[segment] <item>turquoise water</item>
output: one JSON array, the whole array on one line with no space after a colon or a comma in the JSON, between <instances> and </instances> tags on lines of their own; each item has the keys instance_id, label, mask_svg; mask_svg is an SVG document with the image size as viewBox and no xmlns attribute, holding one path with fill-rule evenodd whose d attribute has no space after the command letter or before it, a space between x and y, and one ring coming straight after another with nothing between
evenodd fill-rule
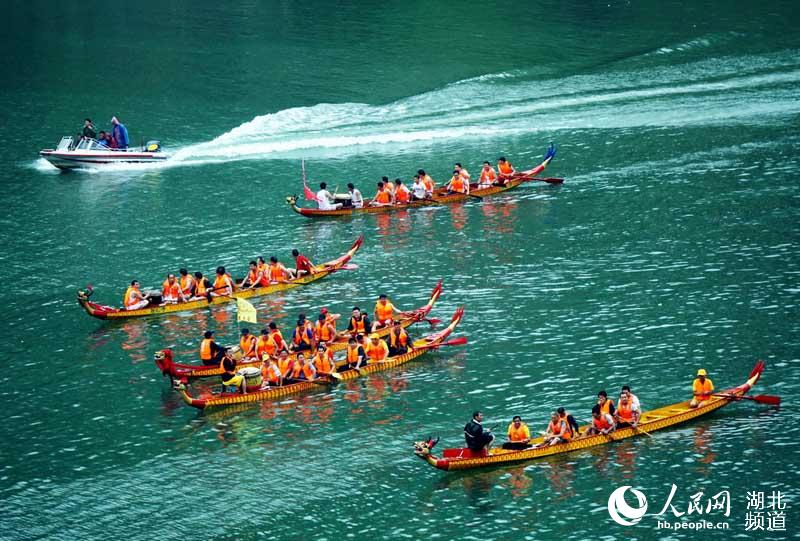
<instances>
[{"instance_id":1,"label":"turquoise water","mask_svg":"<svg viewBox=\"0 0 800 541\"><path fill-rule=\"evenodd\" d=\"M14 539L482 538L486 539L695 538L696 532L658 530L654 516L629 529L616 525L605 510L609 494L622 485L645 491L656 514L674 482L679 488L675 503L685 508L691 494L731 491L730 530L703 532L711 539L745 535L746 491L784 491L788 532L757 532L758 538L781 538L797 531L798 347L798 134L800 74L798 12L792 3L557 3L480 5L279 3L106 5L103 10L35 3L10 3L3 21L2 163L5 209L0 225L7 288L0 290L9 348L0 397L3 408L0 455L0 537ZM222 263L241 276L250 258L302 249L316 261L340 255L360 233L368 239L356 258L360 270L255 302L261 320L288 326L297 313L325 307L342 313L385 292L403 309L420 306L439 277L445 288L434 315L444 319L463 304L469 346L440 351L394 371L286 400L202 415L184 405L151 363L154 351L172 346L184 361L194 357L202 331L211 327L224 342L236 340L235 312L222 308L119 323L92 320L75 303L75 291L92 282L98 301L116 305L131 278L151 287L182 265L207 272ZM781 410L743 402L688 425L638 439L513 467L453 474L433 470L411 454L411 442L433 434L455 447L472 409L482 408L491 427L521 414L537 432L560 404L587 418L596 390L630 384L648 409L687 398L695 369L706 367L718 389L742 383L758 357L768 366L756 392L783 396ZM300 159L312 180L340 187L354 180L366 194L382 175L408 177L421 166L441 181L456 160L476 173L481 161L507 155L517 167L534 166L552 139L560 150L546 174L567 178L564 186L532 185L480 202L345 220L312 221L291 213L283 198L301 191ZM165 164L60 173L36 156L90 116L104 128L113 114L127 124L132 140L160 138L173 158Z\"/></svg>"}]
</instances>

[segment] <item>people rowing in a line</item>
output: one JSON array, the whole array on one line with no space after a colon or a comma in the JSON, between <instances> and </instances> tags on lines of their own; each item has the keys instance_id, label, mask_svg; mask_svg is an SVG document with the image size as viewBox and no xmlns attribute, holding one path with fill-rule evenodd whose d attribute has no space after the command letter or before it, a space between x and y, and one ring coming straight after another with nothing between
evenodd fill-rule
<instances>
[{"instance_id":1,"label":"people rowing in a line","mask_svg":"<svg viewBox=\"0 0 800 541\"><path fill-rule=\"evenodd\" d=\"M492 186L497 180L497 175L494 169L488 161L484 161L479 179L478 188L487 188Z\"/></svg>"},{"instance_id":2,"label":"people rowing in a line","mask_svg":"<svg viewBox=\"0 0 800 541\"><path fill-rule=\"evenodd\" d=\"M484 429L482 424L483 418L483 414L479 411L475 411L472 416L472 419L464 426L465 441L468 448L473 451L488 451L494 439L494 435L488 430Z\"/></svg>"},{"instance_id":3,"label":"people rowing in a line","mask_svg":"<svg viewBox=\"0 0 800 541\"><path fill-rule=\"evenodd\" d=\"M129 311L142 309L148 306L150 302L150 293L142 294L140 290L140 285L137 280L133 280L123 296L123 304L125 309Z\"/></svg>"},{"instance_id":4,"label":"people rowing in a line","mask_svg":"<svg viewBox=\"0 0 800 541\"><path fill-rule=\"evenodd\" d=\"M411 189L412 195L412 200L416 201L425 199L429 197L429 195L426 187L419 175L414 175L414 181Z\"/></svg>"},{"instance_id":5,"label":"people rowing in a line","mask_svg":"<svg viewBox=\"0 0 800 541\"><path fill-rule=\"evenodd\" d=\"M395 320L388 337L388 341L389 355L392 356L402 355L408 352L410 348L409 341L409 336L406 330L402 326L400 320Z\"/></svg>"},{"instance_id":6,"label":"people rowing in a line","mask_svg":"<svg viewBox=\"0 0 800 541\"><path fill-rule=\"evenodd\" d=\"M705 369L699 369L697 373L697 377L693 382L693 397L689 405L692 408L703 407L709 399L714 390L713 382L707 377L707 373Z\"/></svg>"},{"instance_id":7,"label":"people rowing in a line","mask_svg":"<svg viewBox=\"0 0 800 541\"><path fill-rule=\"evenodd\" d=\"M374 313L375 319L372 328L373 332L380 328L382 328L392 324L395 313L404 314L394 306L389 300L385 294L381 294L375 306Z\"/></svg>"},{"instance_id":8,"label":"people rowing in a line","mask_svg":"<svg viewBox=\"0 0 800 541\"><path fill-rule=\"evenodd\" d=\"M257 344L258 340L255 336L251 334L248 328L243 328L241 331L241 335L239 343L239 347L242 354L242 360L252 360L260 358L257 354Z\"/></svg>"},{"instance_id":9,"label":"people rowing in a line","mask_svg":"<svg viewBox=\"0 0 800 541\"><path fill-rule=\"evenodd\" d=\"M587 435L608 435L616 429L616 425L612 414L607 412L604 413L600 404L595 404L592 409L592 424L586 432ZM605 401L606 405L610 403L610 401Z\"/></svg>"},{"instance_id":10,"label":"people rowing in a line","mask_svg":"<svg viewBox=\"0 0 800 541\"><path fill-rule=\"evenodd\" d=\"M347 330L351 336L364 335L371 331L371 326L370 321L366 313L361 312L358 306L354 306Z\"/></svg>"},{"instance_id":11,"label":"people rowing in a line","mask_svg":"<svg viewBox=\"0 0 800 541\"><path fill-rule=\"evenodd\" d=\"M359 342L359 339L363 339L362 335L359 335L350 337L346 350L346 360L348 369L359 369L367 364L367 357L363 347Z\"/></svg>"},{"instance_id":12,"label":"people rowing in a line","mask_svg":"<svg viewBox=\"0 0 800 541\"><path fill-rule=\"evenodd\" d=\"M614 418L617 427L619 428L631 426L634 427L638 425L640 414L638 410L634 409L632 398L628 391L623 390L620 394L619 401Z\"/></svg>"},{"instance_id":13,"label":"people rowing in a line","mask_svg":"<svg viewBox=\"0 0 800 541\"><path fill-rule=\"evenodd\" d=\"M291 343L289 346L290 350L294 352L303 351L309 351L313 349L315 345L315 342L313 328L310 322L306 319L304 314L300 314L294 330L293 330Z\"/></svg>"},{"instance_id":14,"label":"people rowing in a line","mask_svg":"<svg viewBox=\"0 0 800 541\"><path fill-rule=\"evenodd\" d=\"M353 183L347 183L348 192L350 195L350 205L355 208L362 208L364 202L363 197L360 191L355 187Z\"/></svg>"},{"instance_id":15,"label":"people rowing in a line","mask_svg":"<svg viewBox=\"0 0 800 541\"><path fill-rule=\"evenodd\" d=\"M218 345L213 338L214 331L210 330L204 331L204 336L200 346L200 358L203 365L210 366L219 365L226 353L228 349Z\"/></svg>"},{"instance_id":16,"label":"people rowing in a line","mask_svg":"<svg viewBox=\"0 0 800 541\"><path fill-rule=\"evenodd\" d=\"M555 410L551 415L551 420L547 427L541 446L550 445L554 445L560 443L566 443L570 441L574 435L571 427L565 416L563 417Z\"/></svg>"},{"instance_id":17,"label":"people rowing in a line","mask_svg":"<svg viewBox=\"0 0 800 541\"><path fill-rule=\"evenodd\" d=\"M435 181L422 169L417 170L417 174L425 186L426 190L426 196L431 197L435 189Z\"/></svg>"},{"instance_id":18,"label":"people rowing in a line","mask_svg":"<svg viewBox=\"0 0 800 541\"><path fill-rule=\"evenodd\" d=\"M394 204L394 196L391 191L387 189L383 182L377 182L377 191L375 195L372 199L369 204L371 206L388 206Z\"/></svg>"},{"instance_id":19,"label":"people rowing in a line","mask_svg":"<svg viewBox=\"0 0 800 541\"><path fill-rule=\"evenodd\" d=\"M508 441L502 444L503 449L519 450L527 448L531 439L529 427L522 421L521 416L514 416L511 423L508 427L507 434Z\"/></svg>"},{"instance_id":20,"label":"people rowing in a line","mask_svg":"<svg viewBox=\"0 0 800 541\"><path fill-rule=\"evenodd\" d=\"M310 260L306 256L301 254L297 249L292 249L292 255L295 260L295 269L294 273L296 278L306 275L310 275L314 274L314 266Z\"/></svg>"},{"instance_id":21,"label":"people rowing in a line","mask_svg":"<svg viewBox=\"0 0 800 541\"><path fill-rule=\"evenodd\" d=\"M507 185L512 176L516 173L516 171L510 162L504 157L500 157L497 164L499 173L498 177L498 183L502 185Z\"/></svg>"},{"instance_id":22,"label":"people rowing in a line","mask_svg":"<svg viewBox=\"0 0 800 541\"><path fill-rule=\"evenodd\" d=\"M454 170L453 175L446 185L447 189L449 193L457 193L470 194L470 188L469 181L462 176L458 170Z\"/></svg>"},{"instance_id":23,"label":"people rowing in a line","mask_svg":"<svg viewBox=\"0 0 800 541\"><path fill-rule=\"evenodd\" d=\"M320 190L316 194L316 201L317 201L319 210L338 210L343 206L342 203L336 203L334 197L327 189L327 184L324 182L320 182Z\"/></svg>"},{"instance_id":24,"label":"people rowing in a line","mask_svg":"<svg viewBox=\"0 0 800 541\"><path fill-rule=\"evenodd\" d=\"M389 355L389 348L385 341L381 340L379 335L377 333L373 333L369 336L369 340L364 347L364 353L370 362L382 362L388 359Z\"/></svg>"}]
</instances>

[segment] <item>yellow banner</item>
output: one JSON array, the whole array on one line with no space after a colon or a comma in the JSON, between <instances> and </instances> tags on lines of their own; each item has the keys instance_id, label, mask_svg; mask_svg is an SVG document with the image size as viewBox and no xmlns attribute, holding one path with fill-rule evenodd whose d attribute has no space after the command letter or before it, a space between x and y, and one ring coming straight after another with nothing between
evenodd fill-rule
<instances>
[{"instance_id":1,"label":"yellow banner","mask_svg":"<svg viewBox=\"0 0 800 541\"><path fill-rule=\"evenodd\" d=\"M249 302L241 298L237 298L237 321L242 322L257 323L257 311L255 307Z\"/></svg>"}]
</instances>

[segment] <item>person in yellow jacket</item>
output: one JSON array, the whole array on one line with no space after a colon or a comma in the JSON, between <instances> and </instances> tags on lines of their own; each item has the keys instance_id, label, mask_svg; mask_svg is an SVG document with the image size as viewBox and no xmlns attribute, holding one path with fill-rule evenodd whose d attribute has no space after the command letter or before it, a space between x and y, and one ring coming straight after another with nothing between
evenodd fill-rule
<instances>
[{"instance_id":1,"label":"person in yellow jacket","mask_svg":"<svg viewBox=\"0 0 800 541\"><path fill-rule=\"evenodd\" d=\"M502 447L505 449L523 449L529 446L529 443L531 438L529 428L522 420L520 416L513 416L512 423L508 426L507 435L508 441L504 443Z\"/></svg>"},{"instance_id":2,"label":"person in yellow jacket","mask_svg":"<svg viewBox=\"0 0 800 541\"><path fill-rule=\"evenodd\" d=\"M693 397L689 405L691 408L695 408L703 406L709 400L714 389L712 381L707 378L707 373L705 369L699 369L697 373L697 377L693 382Z\"/></svg>"}]
</instances>

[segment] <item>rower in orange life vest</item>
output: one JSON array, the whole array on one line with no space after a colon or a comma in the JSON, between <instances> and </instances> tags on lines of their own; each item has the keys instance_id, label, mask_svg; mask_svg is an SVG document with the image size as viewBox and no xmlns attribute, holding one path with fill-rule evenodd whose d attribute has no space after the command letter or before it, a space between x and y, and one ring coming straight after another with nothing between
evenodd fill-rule
<instances>
[{"instance_id":1,"label":"rower in orange life vest","mask_svg":"<svg viewBox=\"0 0 800 541\"><path fill-rule=\"evenodd\" d=\"M224 266L219 266L216 270L216 275L210 295L213 297L224 296L230 296L233 292L233 283L231 279L228 275Z\"/></svg>"},{"instance_id":2,"label":"rower in orange life vest","mask_svg":"<svg viewBox=\"0 0 800 541\"><path fill-rule=\"evenodd\" d=\"M257 267L258 275L260 276L258 284L258 287L264 287L269 285L269 267L266 262L263 256L259 256L257 259Z\"/></svg>"},{"instance_id":3,"label":"rower in orange life vest","mask_svg":"<svg viewBox=\"0 0 800 541\"><path fill-rule=\"evenodd\" d=\"M314 334L316 342L321 344L328 343L335 339L336 335L336 331L335 327L331 322L327 320L326 315L321 313L318 317L318 320L314 328Z\"/></svg>"},{"instance_id":4,"label":"rower in orange life vest","mask_svg":"<svg viewBox=\"0 0 800 541\"><path fill-rule=\"evenodd\" d=\"M129 311L142 309L148 306L150 302L150 297L149 293L143 295L140 290L140 285L137 280L133 280L124 295L123 302L125 309Z\"/></svg>"},{"instance_id":5,"label":"rower in orange life vest","mask_svg":"<svg viewBox=\"0 0 800 541\"><path fill-rule=\"evenodd\" d=\"M239 346L242 353L242 360L248 360L260 358L257 354L256 348L257 344L257 340L255 336L251 334L248 328L243 328L241 331L241 336Z\"/></svg>"},{"instance_id":6,"label":"rower in orange life vest","mask_svg":"<svg viewBox=\"0 0 800 541\"><path fill-rule=\"evenodd\" d=\"M191 300L197 300L206 299L209 288L209 281L205 278L201 272L195 272L194 277L194 295Z\"/></svg>"},{"instance_id":7,"label":"rower in orange life vest","mask_svg":"<svg viewBox=\"0 0 800 541\"><path fill-rule=\"evenodd\" d=\"M324 344L319 344L317 351L312 360L314 366L318 375L329 375L336 372L336 365L335 365L333 352L328 349Z\"/></svg>"},{"instance_id":8,"label":"rower in orange life vest","mask_svg":"<svg viewBox=\"0 0 800 541\"><path fill-rule=\"evenodd\" d=\"M484 161L479 180L478 188L486 188L491 187L495 183L497 179L497 175L494 169L488 161Z\"/></svg>"},{"instance_id":9,"label":"rower in orange life vest","mask_svg":"<svg viewBox=\"0 0 800 541\"><path fill-rule=\"evenodd\" d=\"M702 407L709 400L714 389L712 381L707 378L707 373L705 369L700 369L697 373L697 377L693 382L693 397L689 405L692 408Z\"/></svg>"},{"instance_id":10,"label":"rower in orange life vest","mask_svg":"<svg viewBox=\"0 0 800 541\"><path fill-rule=\"evenodd\" d=\"M435 182L423 169L419 169L417 173L422 181L426 188L426 193L429 198L432 195L435 189Z\"/></svg>"},{"instance_id":11,"label":"rower in orange life vest","mask_svg":"<svg viewBox=\"0 0 800 541\"><path fill-rule=\"evenodd\" d=\"M572 432L566 420L561 418L557 412L553 412L551 415L551 420L547 428L542 445L556 445L554 444L569 442L572 437Z\"/></svg>"},{"instance_id":12,"label":"rower in orange life vest","mask_svg":"<svg viewBox=\"0 0 800 541\"><path fill-rule=\"evenodd\" d=\"M566 411L564 407L560 407L556 410L560 418L567 423L570 429L571 435L573 437L580 435L579 427L574 417Z\"/></svg>"},{"instance_id":13,"label":"rower in orange life vest","mask_svg":"<svg viewBox=\"0 0 800 541\"><path fill-rule=\"evenodd\" d=\"M515 450L524 449L528 447L531 438L529 428L522 420L520 416L513 416L512 423L508 426L507 433L508 441L503 444L501 448Z\"/></svg>"},{"instance_id":14,"label":"rower in orange life vest","mask_svg":"<svg viewBox=\"0 0 800 541\"><path fill-rule=\"evenodd\" d=\"M334 334L337 334L336 322L341 316L340 314L336 314L330 313L326 307L321 307L319 315L324 315L326 322L331 324L333 328Z\"/></svg>"},{"instance_id":15,"label":"rower in orange life vest","mask_svg":"<svg viewBox=\"0 0 800 541\"><path fill-rule=\"evenodd\" d=\"M183 294L174 274L169 274L167 278L162 285L162 302L160 306L164 306L168 304L176 304L179 302L185 302L186 298Z\"/></svg>"},{"instance_id":16,"label":"rower in orange life vest","mask_svg":"<svg viewBox=\"0 0 800 541\"><path fill-rule=\"evenodd\" d=\"M256 262L257 261L249 261L249 268L247 275L240 285L240 287L248 289L253 289L259 286L262 280L263 276L263 271L260 271Z\"/></svg>"},{"instance_id":17,"label":"rower in orange life vest","mask_svg":"<svg viewBox=\"0 0 800 541\"><path fill-rule=\"evenodd\" d=\"M383 182L377 182L377 191L375 195L370 202L368 206L387 206L393 204L394 200L394 196L385 186Z\"/></svg>"},{"instance_id":18,"label":"rower in orange life vest","mask_svg":"<svg viewBox=\"0 0 800 541\"><path fill-rule=\"evenodd\" d=\"M270 263L268 269L270 283L282 283L294 278L294 273L279 262L276 256L272 256L270 259Z\"/></svg>"},{"instance_id":19,"label":"rower in orange life vest","mask_svg":"<svg viewBox=\"0 0 800 541\"><path fill-rule=\"evenodd\" d=\"M372 333L369 338L370 338L369 342L364 347L364 351L369 362L380 362L386 360L389 356L389 349L386 343L381 339L377 333Z\"/></svg>"},{"instance_id":20,"label":"rower in orange life vest","mask_svg":"<svg viewBox=\"0 0 800 541\"><path fill-rule=\"evenodd\" d=\"M314 274L314 266L310 260L304 255L300 254L297 249L292 249L292 255L295 259L296 267L295 272L295 276L299 278L301 276Z\"/></svg>"},{"instance_id":21,"label":"rower in orange life vest","mask_svg":"<svg viewBox=\"0 0 800 541\"><path fill-rule=\"evenodd\" d=\"M292 341L290 345L290 349L295 352L312 350L314 343L314 335L312 327L303 314L301 314L293 331L292 336Z\"/></svg>"},{"instance_id":22,"label":"rower in orange life vest","mask_svg":"<svg viewBox=\"0 0 800 541\"><path fill-rule=\"evenodd\" d=\"M595 404L592 409L592 424L587 431L587 435L607 435L615 430L615 423L612 415L608 412L604 413L602 411L601 405ZM606 401L607 405L611 401Z\"/></svg>"},{"instance_id":23,"label":"rower in orange life vest","mask_svg":"<svg viewBox=\"0 0 800 541\"><path fill-rule=\"evenodd\" d=\"M469 182L464 179L457 170L454 170L452 178L448 182L446 186L449 193L460 193L469 194Z\"/></svg>"},{"instance_id":24,"label":"rower in orange life vest","mask_svg":"<svg viewBox=\"0 0 800 541\"><path fill-rule=\"evenodd\" d=\"M283 377L277 361L273 358L265 357L262 364L262 377L269 385L275 387L283 385Z\"/></svg>"},{"instance_id":25,"label":"rower in orange life vest","mask_svg":"<svg viewBox=\"0 0 800 541\"><path fill-rule=\"evenodd\" d=\"M405 329L403 329L400 320L395 320L391 331L388 338L389 344L389 355L394 356L407 353L409 349L409 336Z\"/></svg>"},{"instance_id":26,"label":"rower in orange life vest","mask_svg":"<svg viewBox=\"0 0 800 541\"><path fill-rule=\"evenodd\" d=\"M395 194L395 203L399 205L409 203L411 199L411 193L407 187L403 185L402 180L398 178L395 182L396 186L394 196Z\"/></svg>"},{"instance_id":27,"label":"rower in orange life vest","mask_svg":"<svg viewBox=\"0 0 800 541\"><path fill-rule=\"evenodd\" d=\"M505 157L500 157L498 160L499 184L506 185L510 179L516 172L513 166L507 161Z\"/></svg>"},{"instance_id":28,"label":"rower in orange life vest","mask_svg":"<svg viewBox=\"0 0 800 541\"><path fill-rule=\"evenodd\" d=\"M268 324L270 337L277 347L277 351L288 351L287 345L280 331L277 327L276 323L273 321Z\"/></svg>"},{"instance_id":29,"label":"rower in orange life vest","mask_svg":"<svg viewBox=\"0 0 800 541\"><path fill-rule=\"evenodd\" d=\"M205 331L203 339L200 346L200 358L204 366L205 365L218 365L225 355L227 349L217 345L213 338L214 331Z\"/></svg>"},{"instance_id":30,"label":"rower in orange life vest","mask_svg":"<svg viewBox=\"0 0 800 541\"><path fill-rule=\"evenodd\" d=\"M345 358L348 364L348 369L358 369L366 365L367 363L366 355L362 346L357 341L355 337L351 337L348 341Z\"/></svg>"},{"instance_id":31,"label":"rower in orange life vest","mask_svg":"<svg viewBox=\"0 0 800 541\"><path fill-rule=\"evenodd\" d=\"M367 314L361 312L358 306L353 308L353 309L347 330L352 337L358 334L365 334L371 330L371 325Z\"/></svg>"},{"instance_id":32,"label":"rower in orange life vest","mask_svg":"<svg viewBox=\"0 0 800 541\"><path fill-rule=\"evenodd\" d=\"M598 394L597 404L599 407L602 415L609 415L613 417L615 413L615 408L613 400L608 399L607 391L601 390Z\"/></svg>"},{"instance_id":33,"label":"rower in orange life vest","mask_svg":"<svg viewBox=\"0 0 800 541\"><path fill-rule=\"evenodd\" d=\"M182 268L178 270L180 275L179 284L180 288L183 295L186 300L189 300L193 298L195 294L195 281L193 277L189 274L187 268Z\"/></svg>"},{"instance_id":34,"label":"rower in orange life vest","mask_svg":"<svg viewBox=\"0 0 800 541\"><path fill-rule=\"evenodd\" d=\"M638 424L639 416L639 412L634 409L632 401L628 392L626 391L622 391L619 398L619 401L614 418L616 426L620 428L630 426L635 426Z\"/></svg>"},{"instance_id":35,"label":"rower in orange life vest","mask_svg":"<svg viewBox=\"0 0 800 541\"><path fill-rule=\"evenodd\" d=\"M471 180L471 174L458 162L454 164L454 170L459 172L458 173L467 184L469 184Z\"/></svg>"},{"instance_id":36,"label":"rower in orange life vest","mask_svg":"<svg viewBox=\"0 0 800 541\"><path fill-rule=\"evenodd\" d=\"M384 189L388 191L393 197L395 196L396 188L395 184L392 183L387 176L383 176L381 181L384 185Z\"/></svg>"},{"instance_id":37,"label":"rower in orange life vest","mask_svg":"<svg viewBox=\"0 0 800 541\"><path fill-rule=\"evenodd\" d=\"M372 332L374 332L378 329L392 324L394 312L395 313L403 314L390 302L385 294L381 294L375 306L374 314L375 316L375 320L372 327Z\"/></svg>"},{"instance_id":38,"label":"rower in orange life vest","mask_svg":"<svg viewBox=\"0 0 800 541\"><path fill-rule=\"evenodd\" d=\"M279 371L281 375L281 385L283 384L283 380L291 377L291 373L293 365L293 361L286 350L282 350L279 355L277 363Z\"/></svg>"},{"instance_id":39,"label":"rower in orange life vest","mask_svg":"<svg viewBox=\"0 0 800 541\"><path fill-rule=\"evenodd\" d=\"M292 367L291 378L297 380L302 380L313 381L316 377L316 370L310 357L306 358L303 353L298 353L297 357Z\"/></svg>"}]
</instances>

